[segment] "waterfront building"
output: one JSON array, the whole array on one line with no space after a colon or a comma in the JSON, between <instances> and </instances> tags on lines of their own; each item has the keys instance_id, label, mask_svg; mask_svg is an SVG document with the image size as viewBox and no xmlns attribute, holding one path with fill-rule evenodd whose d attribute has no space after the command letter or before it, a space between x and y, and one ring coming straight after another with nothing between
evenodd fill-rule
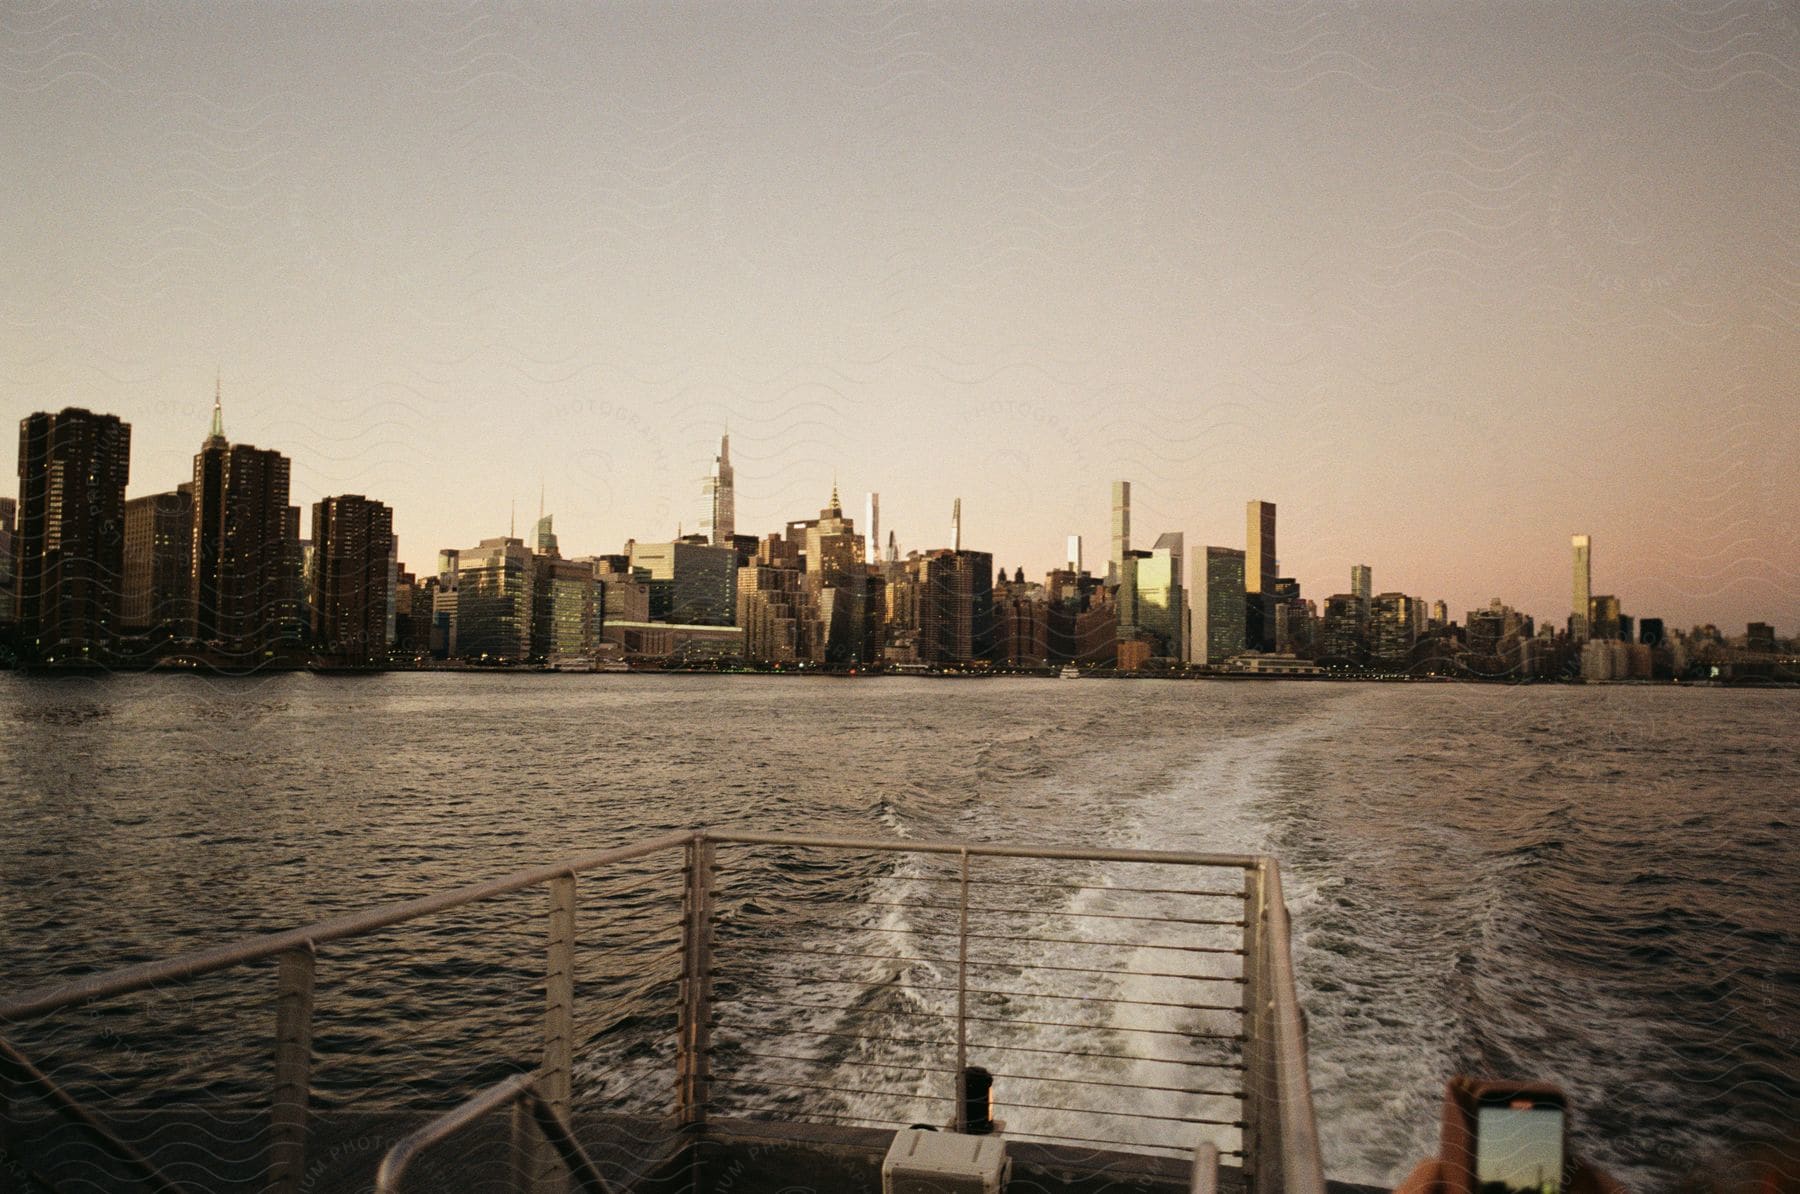
<instances>
[{"instance_id":1,"label":"waterfront building","mask_svg":"<svg viewBox=\"0 0 1800 1194\"><path fill-rule=\"evenodd\" d=\"M1041 668L1047 666L1051 656L1048 589L1044 584L1024 581L1022 569L1017 569L1012 580L1006 580L1003 569L994 586L996 633L995 661L999 666L1015 668Z\"/></svg>"},{"instance_id":2,"label":"waterfront building","mask_svg":"<svg viewBox=\"0 0 1800 1194\"><path fill-rule=\"evenodd\" d=\"M1327 598L1321 621L1319 646L1320 658L1360 663L1363 659L1366 622L1361 601L1353 594L1345 593Z\"/></svg>"},{"instance_id":3,"label":"waterfront building","mask_svg":"<svg viewBox=\"0 0 1800 1194\"><path fill-rule=\"evenodd\" d=\"M1285 676L1316 676L1324 674L1324 669L1314 662L1286 652L1269 654L1243 655L1231 660L1225 665L1227 672L1234 674Z\"/></svg>"},{"instance_id":4,"label":"waterfront building","mask_svg":"<svg viewBox=\"0 0 1800 1194\"><path fill-rule=\"evenodd\" d=\"M1116 574L1117 579L1113 599L1118 611L1117 623L1120 642L1138 638L1138 571L1142 562L1150 557L1150 552L1128 549L1119 564Z\"/></svg>"},{"instance_id":5,"label":"waterfront building","mask_svg":"<svg viewBox=\"0 0 1800 1194\"><path fill-rule=\"evenodd\" d=\"M564 559L553 555L537 554L532 561L532 636L530 657L551 662L593 657L600 642L603 601L601 583L589 562Z\"/></svg>"},{"instance_id":6,"label":"waterfront building","mask_svg":"<svg viewBox=\"0 0 1800 1194\"><path fill-rule=\"evenodd\" d=\"M454 549L439 551L436 579L432 588L430 653L436 659L452 659L460 657L457 652L457 614L459 599L460 552Z\"/></svg>"},{"instance_id":7,"label":"waterfront building","mask_svg":"<svg viewBox=\"0 0 1800 1194\"><path fill-rule=\"evenodd\" d=\"M1216 667L1246 647L1245 552L1225 547L1208 546L1194 548L1193 561L1195 603L1194 630L1196 641L1193 662Z\"/></svg>"},{"instance_id":8,"label":"waterfront building","mask_svg":"<svg viewBox=\"0 0 1800 1194\"><path fill-rule=\"evenodd\" d=\"M758 562L739 568L736 593L737 605L736 624L744 631L743 650L746 661L759 664L790 665L799 661L805 602L803 576L799 569Z\"/></svg>"},{"instance_id":9,"label":"waterfront building","mask_svg":"<svg viewBox=\"0 0 1800 1194\"><path fill-rule=\"evenodd\" d=\"M1154 656L1153 644L1141 639L1124 639L1117 642L1115 669L1126 672L1134 672L1144 669Z\"/></svg>"},{"instance_id":10,"label":"waterfront building","mask_svg":"<svg viewBox=\"0 0 1800 1194\"><path fill-rule=\"evenodd\" d=\"M733 548L710 546L694 537L669 542L629 544L629 564L634 571L642 570L650 588L649 620L690 625L732 626L736 613L736 554Z\"/></svg>"},{"instance_id":11,"label":"waterfront building","mask_svg":"<svg viewBox=\"0 0 1800 1194\"><path fill-rule=\"evenodd\" d=\"M1776 649L1776 634L1772 624L1761 622L1750 622L1747 626L1745 649L1750 652L1773 653Z\"/></svg>"},{"instance_id":12,"label":"waterfront building","mask_svg":"<svg viewBox=\"0 0 1800 1194\"><path fill-rule=\"evenodd\" d=\"M124 584L121 619L125 632L164 641L183 635L188 625L193 513L193 484L184 482L176 490L128 500L125 505Z\"/></svg>"},{"instance_id":13,"label":"waterfront building","mask_svg":"<svg viewBox=\"0 0 1800 1194\"><path fill-rule=\"evenodd\" d=\"M1572 639L1578 642L1588 638L1590 633L1591 567L1591 541L1588 535L1574 535L1571 540L1573 561L1573 599L1569 632Z\"/></svg>"},{"instance_id":14,"label":"waterfront building","mask_svg":"<svg viewBox=\"0 0 1800 1194\"><path fill-rule=\"evenodd\" d=\"M995 648L993 566L991 553L972 551L940 550L925 557L924 582L919 598L918 659L922 663L956 667L991 660Z\"/></svg>"},{"instance_id":15,"label":"waterfront building","mask_svg":"<svg viewBox=\"0 0 1800 1194\"><path fill-rule=\"evenodd\" d=\"M277 451L230 443L225 438L219 401L216 395L211 430L194 460L193 482L194 524L191 557L192 637L241 662L266 657L278 647L298 645L305 572L299 537L299 509L289 506L290 460Z\"/></svg>"},{"instance_id":16,"label":"waterfront building","mask_svg":"<svg viewBox=\"0 0 1800 1194\"><path fill-rule=\"evenodd\" d=\"M1186 596L1183 580L1184 535L1178 531L1161 535L1150 552L1136 562L1133 591L1135 601L1134 624L1137 637L1148 637L1155 657L1177 661L1185 661Z\"/></svg>"},{"instance_id":17,"label":"waterfront building","mask_svg":"<svg viewBox=\"0 0 1800 1194\"><path fill-rule=\"evenodd\" d=\"M715 459L713 471L705 481L706 514L702 521L702 531L709 545L715 547L735 547L735 489L734 474L729 455L729 433L722 435L719 452Z\"/></svg>"},{"instance_id":18,"label":"waterfront building","mask_svg":"<svg viewBox=\"0 0 1800 1194\"><path fill-rule=\"evenodd\" d=\"M1588 633L1591 638L1618 639L1624 638L1619 598L1613 595L1595 595L1589 601Z\"/></svg>"},{"instance_id":19,"label":"waterfront building","mask_svg":"<svg viewBox=\"0 0 1800 1194\"><path fill-rule=\"evenodd\" d=\"M129 472L130 426L114 416L71 407L56 413L38 412L21 419L18 463L19 511L15 538L18 645L25 659L47 663L100 659L110 651L119 633L124 562L124 496Z\"/></svg>"},{"instance_id":20,"label":"waterfront building","mask_svg":"<svg viewBox=\"0 0 1800 1194\"><path fill-rule=\"evenodd\" d=\"M1246 642L1251 648L1266 651L1273 646L1274 633L1272 597L1278 571L1275 504L1259 500L1247 502L1245 570Z\"/></svg>"},{"instance_id":21,"label":"waterfront building","mask_svg":"<svg viewBox=\"0 0 1800 1194\"><path fill-rule=\"evenodd\" d=\"M17 620L15 559L17 515L17 500L10 497L0 497L0 625L9 626Z\"/></svg>"},{"instance_id":22,"label":"waterfront building","mask_svg":"<svg viewBox=\"0 0 1800 1194\"><path fill-rule=\"evenodd\" d=\"M322 498L312 508L313 565L310 601L313 645L322 655L349 663L364 664L384 659L389 642L390 609L389 570L394 550L391 508L358 494Z\"/></svg>"},{"instance_id":23,"label":"waterfront building","mask_svg":"<svg viewBox=\"0 0 1800 1194\"><path fill-rule=\"evenodd\" d=\"M1665 631L1663 618L1645 618L1639 619L1638 626L1639 642L1653 648L1661 646L1665 640Z\"/></svg>"},{"instance_id":24,"label":"waterfront building","mask_svg":"<svg viewBox=\"0 0 1800 1194\"><path fill-rule=\"evenodd\" d=\"M885 579L879 575L864 573L845 575L818 589L815 600L817 615L817 644L809 656L835 666L868 666L881 660L885 609Z\"/></svg>"},{"instance_id":25,"label":"waterfront building","mask_svg":"<svg viewBox=\"0 0 1800 1194\"><path fill-rule=\"evenodd\" d=\"M508 663L524 662L531 656L533 621L533 554L520 538L508 536L484 539L475 547L459 551L455 558L455 631L452 649L454 657Z\"/></svg>"},{"instance_id":26,"label":"waterfront building","mask_svg":"<svg viewBox=\"0 0 1800 1194\"><path fill-rule=\"evenodd\" d=\"M1125 560L1131 551L1130 540L1130 517L1131 483L1127 481L1114 481L1112 493L1112 548L1107 579L1109 584L1115 587L1121 583Z\"/></svg>"},{"instance_id":27,"label":"waterfront building","mask_svg":"<svg viewBox=\"0 0 1800 1194\"><path fill-rule=\"evenodd\" d=\"M396 658L412 660L430 653L432 618L432 593L435 588L435 577L421 581L409 571L401 567L396 573L395 596L395 630L391 651Z\"/></svg>"},{"instance_id":28,"label":"waterfront building","mask_svg":"<svg viewBox=\"0 0 1800 1194\"><path fill-rule=\"evenodd\" d=\"M1404 667L1409 661L1415 639L1413 609L1416 599L1399 592L1382 593L1370 600L1368 621L1369 651L1371 658L1388 667Z\"/></svg>"},{"instance_id":29,"label":"waterfront building","mask_svg":"<svg viewBox=\"0 0 1800 1194\"><path fill-rule=\"evenodd\" d=\"M1304 599L1295 599L1277 605L1275 609L1277 654L1294 654L1312 656L1317 644L1318 620L1314 603Z\"/></svg>"}]
</instances>

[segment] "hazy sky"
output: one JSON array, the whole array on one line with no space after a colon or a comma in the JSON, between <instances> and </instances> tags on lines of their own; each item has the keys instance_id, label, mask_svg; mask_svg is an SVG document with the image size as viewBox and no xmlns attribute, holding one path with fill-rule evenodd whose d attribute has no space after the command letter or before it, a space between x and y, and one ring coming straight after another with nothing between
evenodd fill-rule
<instances>
[{"instance_id":1,"label":"hazy sky","mask_svg":"<svg viewBox=\"0 0 1800 1194\"><path fill-rule=\"evenodd\" d=\"M728 421L737 465L738 529L760 533L818 510L836 477L855 514L872 488L904 549L946 545L952 497L963 498L966 543L1037 576L1082 532L1091 562L1106 557L1111 480L1133 480L1137 536L1243 546L1245 500L1279 504L1281 567L1317 599L1346 589L1352 563L1372 564L1376 588L1446 598L1457 615L1495 595L1560 622L1569 605L1569 534L1594 536L1595 592L1620 594L1628 614L1800 629L1800 25L1795 4L1490 4L789 4L456 6L297 3L117 5L9 0L0 9L1 400L11 415L85 404L133 424L132 495L170 488L189 474L222 370L227 434L292 456L295 503L359 491L394 505L403 560L424 571L438 549L505 532L514 498L523 533L545 487L565 554L605 551L700 524L700 481Z\"/></svg>"}]
</instances>

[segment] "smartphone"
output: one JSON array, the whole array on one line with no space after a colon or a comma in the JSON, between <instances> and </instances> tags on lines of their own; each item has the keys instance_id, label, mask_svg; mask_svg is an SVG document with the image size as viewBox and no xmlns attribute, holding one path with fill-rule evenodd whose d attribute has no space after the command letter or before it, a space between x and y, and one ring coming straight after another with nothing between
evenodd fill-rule
<instances>
[{"instance_id":1,"label":"smartphone","mask_svg":"<svg viewBox=\"0 0 1800 1194\"><path fill-rule=\"evenodd\" d=\"M1566 1185L1566 1101L1560 1092L1543 1088L1507 1088L1498 1084L1484 1084L1474 1092L1472 1126L1475 1194L1562 1194Z\"/></svg>"}]
</instances>

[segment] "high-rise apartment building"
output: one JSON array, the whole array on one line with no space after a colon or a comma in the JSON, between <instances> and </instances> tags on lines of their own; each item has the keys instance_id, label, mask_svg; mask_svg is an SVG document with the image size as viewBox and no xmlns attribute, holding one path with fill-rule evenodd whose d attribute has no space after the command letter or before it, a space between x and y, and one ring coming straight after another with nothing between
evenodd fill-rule
<instances>
[{"instance_id":1,"label":"high-rise apartment building","mask_svg":"<svg viewBox=\"0 0 1800 1194\"><path fill-rule=\"evenodd\" d=\"M311 632L314 648L327 657L348 663L364 664L382 661L387 653L390 620L389 567L394 548L392 510L383 503L355 494L325 497L312 506Z\"/></svg>"},{"instance_id":2,"label":"high-rise apartment building","mask_svg":"<svg viewBox=\"0 0 1800 1194\"><path fill-rule=\"evenodd\" d=\"M193 637L244 663L258 659L295 640L303 572L299 555L298 510L289 506L290 461L278 452L226 441L219 402L216 396L210 433L195 458L193 479L194 525L190 564Z\"/></svg>"},{"instance_id":3,"label":"high-rise apartment building","mask_svg":"<svg viewBox=\"0 0 1800 1194\"><path fill-rule=\"evenodd\" d=\"M15 558L17 519L17 500L9 497L0 497L0 623L9 625L17 620Z\"/></svg>"},{"instance_id":4,"label":"high-rise apartment building","mask_svg":"<svg viewBox=\"0 0 1800 1194\"><path fill-rule=\"evenodd\" d=\"M735 525L735 490L734 473L729 454L729 434L721 436L720 450L715 459L713 471L704 484L704 495L706 499L706 514L703 520L702 531L710 545L716 547L734 547Z\"/></svg>"},{"instance_id":5,"label":"high-rise apartment building","mask_svg":"<svg viewBox=\"0 0 1800 1194\"><path fill-rule=\"evenodd\" d=\"M590 561L565 560L556 555L536 553L532 562L532 658L555 662L592 657L601 642L603 607L602 586Z\"/></svg>"},{"instance_id":6,"label":"high-rise apartment building","mask_svg":"<svg viewBox=\"0 0 1800 1194\"><path fill-rule=\"evenodd\" d=\"M194 510L192 483L182 483L176 490L128 500L125 507L124 588L121 619L126 632L164 639L185 635L190 621L191 554Z\"/></svg>"},{"instance_id":7,"label":"high-rise apartment building","mask_svg":"<svg viewBox=\"0 0 1800 1194\"><path fill-rule=\"evenodd\" d=\"M1354 594L1338 594L1327 598L1321 618L1319 649L1321 658L1339 661L1360 662L1363 656L1366 621L1363 604Z\"/></svg>"},{"instance_id":8,"label":"high-rise apartment building","mask_svg":"<svg viewBox=\"0 0 1800 1194\"><path fill-rule=\"evenodd\" d=\"M1371 598L1369 609L1369 643L1371 657L1391 667L1403 667L1409 660L1415 639L1413 606L1415 599L1403 593L1389 592Z\"/></svg>"},{"instance_id":9,"label":"high-rise apartment building","mask_svg":"<svg viewBox=\"0 0 1800 1194\"><path fill-rule=\"evenodd\" d=\"M1272 599L1278 572L1275 504L1259 500L1247 502L1247 523L1245 565L1246 637L1247 645L1260 650L1272 650L1274 633Z\"/></svg>"},{"instance_id":10,"label":"high-rise apartment building","mask_svg":"<svg viewBox=\"0 0 1800 1194\"><path fill-rule=\"evenodd\" d=\"M1573 535L1572 540L1573 570L1573 589L1570 625L1570 637L1577 642L1589 637L1590 602L1592 595L1591 556L1591 541L1588 535Z\"/></svg>"},{"instance_id":11,"label":"high-rise apartment building","mask_svg":"<svg viewBox=\"0 0 1800 1194\"><path fill-rule=\"evenodd\" d=\"M938 551L928 557L919 603L918 655L921 662L943 665L963 665L991 659L995 641L992 554L973 551Z\"/></svg>"},{"instance_id":12,"label":"high-rise apartment building","mask_svg":"<svg viewBox=\"0 0 1800 1194\"><path fill-rule=\"evenodd\" d=\"M1067 539L1066 562L1065 567L1068 572L1075 575L1081 575L1084 566L1083 562L1082 537L1078 535L1069 535Z\"/></svg>"},{"instance_id":13,"label":"high-rise apartment building","mask_svg":"<svg viewBox=\"0 0 1800 1194\"><path fill-rule=\"evenodd\" d=\"M45 663L65 663L104 658L118 636L123 583L125 490L129 471L130 426L116 417L74 407L56 413L38 412L21 419L19 458L19 524L16 534L18 642L23 658Z\"/></svg>"},{"instance_id":14,"label":"high-rise apartment building","mask_svg":"<svg viewBox=\"0 0 1800 1194\"><path fill-rule=\"evenodd\" d=\"M1206 665L1218 665L1245 649L1245 552L1227 547L1195 547L1193 554L1194 592L1193 632L1196 640L1192 661Z\"/></svg>"}]
</instances>

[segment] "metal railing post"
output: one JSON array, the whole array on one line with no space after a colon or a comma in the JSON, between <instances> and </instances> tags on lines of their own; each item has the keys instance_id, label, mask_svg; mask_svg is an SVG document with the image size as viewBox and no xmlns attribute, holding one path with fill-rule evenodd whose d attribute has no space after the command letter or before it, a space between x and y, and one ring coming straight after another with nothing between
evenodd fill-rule
<instances>
[{"instance_id":1,"label":"metal railing post","mask_svg":"<svg viewBox=\"0 0 1800 1194\"><path fill-rule=\"evenodd\" d=\"M677 1116L680 1126L697 1129L704 1125L709 1094L710 949L712 932L714 844L701 832L689 842L684 917L684 964L679 1042Z\"/></svg>"},{"instance_id":2,"label":"metal railing post","mask_svg":"<svg viewBox=\"0 0 1800 1194\"><path fill-rule=\"evenodd\" d=\"M565 1120L569 1118L572 1092L574 972L576 901L576 878L572 871L549 880L549 925L546 956L546 999L541 1076L537 1086L548 1105ZM567 1175L552 1143L531 1127L528 1111L515 1103L515 1154L525 1169L520 1175L521 1185L532 1194L561 1194L568 1189Z\"/></svg>"},{"instance_id":3,"label":"metal railing post","mask_svg":"<svg viewBox=\"0 0 1800 1194\"><path fill-rule=\"evenodd\" d=\"M968 1127L966 1086L967 1076L967 998L969 883L970 857L968 851L963 849L960 861L957 1005L957 1039L955 1073L955 1111L954 1128L959 1133L967 1133Z\"/></svg>"},{"instance_id":4,"label":"metal railing post","mask_svg":"<svg viewBox=\"0 0 1800 1194\"><path fill-rule=\"evenodd\" d=\"M312 1056L312 1023L316 954L311 942L277 955L275 1067L271 1121L269 1188L272 1194L299 1194L305 1173Z\"/></svg>"},{"instance_id":5,"label":"metal railing post","mask_svg":"<svg viewBox=\"0 0 1800 1194\"><path fill-rule=\"evenodd\" d=\"M1266 1168L1265 1142L1268 1131L1267 1110L1276 1095L1270 1084L1267 1063L1271 1055L1268 1037L1267 1002L1266 861L1246 869L1244 946L1243 1075L1244 1090L1241 1159L1248 1189L1257 1194L1273 1189Z\"/></svg>"}]
</instances>

